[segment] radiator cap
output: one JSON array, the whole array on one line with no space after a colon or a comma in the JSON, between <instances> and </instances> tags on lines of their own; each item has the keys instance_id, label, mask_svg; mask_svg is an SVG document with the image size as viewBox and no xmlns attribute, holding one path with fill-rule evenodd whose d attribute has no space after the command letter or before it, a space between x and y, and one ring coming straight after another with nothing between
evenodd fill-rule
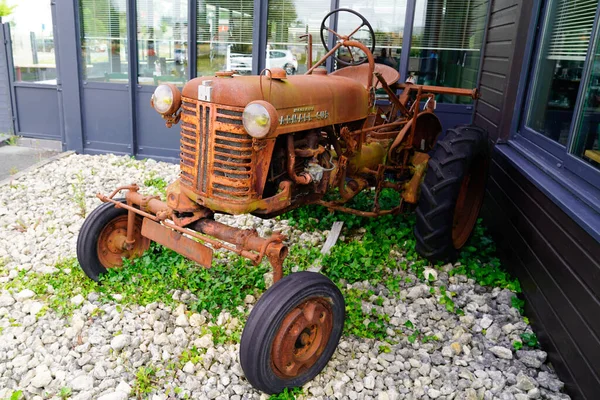
<instances>
[{"instance_id":1,"label":"radiator cap","mask_svg":"<svg viewBox=\"0 0 600 400\"><path fill-rule=\"evenodd\" d=\"M278 80L280 80L287 79L287 75L284 69L280 68L272 68L270 69L271 73L271 79Z\"/></svg>"}]
</instances>

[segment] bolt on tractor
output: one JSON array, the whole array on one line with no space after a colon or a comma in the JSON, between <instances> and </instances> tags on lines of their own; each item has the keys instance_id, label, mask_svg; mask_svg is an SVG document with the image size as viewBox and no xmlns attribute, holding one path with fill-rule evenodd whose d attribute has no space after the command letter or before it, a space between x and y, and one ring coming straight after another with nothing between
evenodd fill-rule
<instances>
[{"instance_id":1,"label":"bolt on tractor","mask_svg":"<svg viewBox=\"0 0 600 400\"><path fill-rule=\"evenodd\" d=\"M434 112L437 94L477 97L477 90L473 90L400 83L398 70L374 62L375 34L369 22L354 10L340 9L327 14L321 25L321 38L327 54L308 69L305 75L288 76L282 68L271 68L256 76L240 76L229 70L191 80L180 90L171 84L158 85L150 102L169 126L180 123L180 177L167 188L165 203L158 197L141 195L136 184L117 188L109 195L96 195L103 203L83 223L77 244L77 256L82 269L94 281L108 269L121 267L124 258L140 256L154 241L185 256L209 269L215 249L227 249L258 264L266 257L273 269L273 285L263 294L250 313L241 338L240 361L246 377L255 388L267 393L277 393L288 387L300 386L315 377L326 365L337 346L344 326L345 304L341 292L331 280L315 272L298 272L282 277L282 263L288 252L280 232L263 238L254 230L243 230L215 221L214 213L245 214L271 218L305 204L319 204L329 209L370 217L416 210L415 233L418 253L431 260L450 260L470 237L482 203L487 172L488 146L486 133L477 127L465 126L452 129L440 140L441 124ZM362 21L350 35L342 35L329 29L326 20L337 13L352 13ZM352 209L349 201L366 189L375 195L371 211ZM383 189L398 191L399 203L391 209L380 209L378 198ZM331 57L344 67L330 73L321 66ZM370 46L352 37L360 30L368 32ZM328 49L328 35L335 35L335 45ZM125 190L124 199L114 197ZM308 55L313 54L309 37Z\"/></svg>"}]
</instances>

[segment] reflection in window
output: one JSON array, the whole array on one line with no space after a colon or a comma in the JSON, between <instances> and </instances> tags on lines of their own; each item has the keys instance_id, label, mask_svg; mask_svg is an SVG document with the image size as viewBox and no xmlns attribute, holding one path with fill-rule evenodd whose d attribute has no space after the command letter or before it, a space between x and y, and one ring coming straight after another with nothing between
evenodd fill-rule
<instances>
[{"instance_id":1,"label":"reflection in window","mask_svg":"<svg viewBox=\"0 0 600 400\"><path fill-rule=\"evenodd\" d=\"M596 39L594 55L591 61L591 70L590 77L587 81L583 93L583 103L579 117L578 125L574 134L571 147L571 152L577 156L597 167L600 167L600 64L600 33Z\"/></svg>"},{"instance_id":2,"label":"reflection in window","mask_svg":"<svg viewBox=\"0 0 600 400\"><path fill-rule=\"evenodd\" d=\"M385 1L387 0L376 0L367 2L352 0L340 0L340 7L353 9L363 15L371 25L374 31L376 40L376 46L374 54L375 62L387 65L397 69L399 68L405 17L407 4L407 0ZM342 13L338 22L338 33L344 34L348 34L354 30L361 22L359 18L353 17L346 13ZM346 58L349 60L350 56L346 50L343 50L338 53L338 57L342 59ZM361 30L366 34L367 31Z\"/></svg>"},{"instance_id":3,"label":"reflection in window","mask_svg":"<svg viewBox=\"0 0 600 400\"><path fill-rule=\"evenodd\" d=\"M313 35L313 44L312 59L314 63L326 53L321 43L320 34L320 25L323 18L329 11L329 3L315 0L270 0L268 8L268 49L266 63L267 68L275 67L284 68L288 74L301 74L307 71L307 62L308 58L307 49L307 39L300 37L309 33Z\"/></svg>"},{"instance_id":4,"label":"reflection in window","mask_svg":"<svg viewBox=\"0 0 600 400\"><path fill-rule=\"evenodd\" d=\"M477 84L477 79L488 6L488 0L475 0L471 1L455 0L417 0L413 28L409 66L409 75L413 76L418 84L464 88L475 88ZM465 96L439 95L437 101L449 103L469 103L473 100Z\"/></svg>"},{"instance_id":5,"label":"reflection in window","mask_svg":"<svg viewBox=\"0 0 600 400\"><path fill-rule=\"evenodd\" d=\"M21 81L51 84L56 84L56 68L51 7L50 2L46 0L22 0L17 3L17 6L9 17L4 17L4 22L9 22L10 26L15 77L16 81ZM33 18L31 10L37 10Z\"/></svg>"},{"instance_id":6,"label":"reflection in window","mask_svg":"<svg viewBox=\"0 0 600 400\"><path fill-rule=\"evenodd\" d=\"M126 0L80 0L80 6L82 58L84 79L88 81L95 81L127 83L128 78L127 67L128 59L126 38L127 34Z\"/></svg>"},{"instance_id":7,"label":"reflection in window","mask_svg":"<svg viewBox=\"0 0 600 400\"><path fill-rule=\"evenodd\" d=\"M534 87L526 122L527 126L562 145L566 145L582 76L583 68L588 50L595 15L598 4L598 0L552 0L549 5L545 21L545 25L541 47L534 76Z\"/></svg>"},{"instance_id":8,"label":"reflection in window","mask_svg":"<svg viewBox=\"0 0 600 400\"><path fill-rule=\"evenodd\" d=\"M212 76L216 71L225 70L234 70L241 74L250 74L252 70L252 49L253 15L254 8L253 1L247 0L207 0L198 2L197 23L197 76Z\"/></svg>"},{"instance_id":9,"label":"reflection in window","mask_svg":"<svg viewBox=\"0 0 600 400\"><path fill-rule=\"evenodd\" d=\"M138 76L138 83L142 84L155 85L166 82L170 82L182 86L187 80L188 53L187 48L187 0L137 0Z\"/></svg>"}]
</instances>

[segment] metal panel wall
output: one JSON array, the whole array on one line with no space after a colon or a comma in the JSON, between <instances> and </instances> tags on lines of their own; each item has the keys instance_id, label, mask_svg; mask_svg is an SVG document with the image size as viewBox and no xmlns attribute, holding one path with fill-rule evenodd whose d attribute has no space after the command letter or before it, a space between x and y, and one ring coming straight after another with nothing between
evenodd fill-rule
<instances>
[{"instance_id":1,"label":"metal panel wall","mask_svg":"<svg viewBox=\"0 0 600 400\"><path fill-rule=\"evenodd\" d=\"M61 140L60 116L57 92L56 86L33 85L19 84L15 84L15 100L17 112L17 118L19 118L19 130L18 134L31 137L54 140Z\"/></svg>"},{"instance_id":2,"label":"metal panel wall","mask_svg":"<svg viewBox=\"0 0 600 400\"><path fill-rule=\"evenodd\" d=\"M0 29L0 39L5 46L4 48L0 50L0 132L5 133L13 133L14 129L12 112L11 97L10 79L9 77L8 62L7 58L9 54L6 47L8 43L4 38L4 29ZM1 24L1 17L0 22Z\"/></svg>"}]
</instances>

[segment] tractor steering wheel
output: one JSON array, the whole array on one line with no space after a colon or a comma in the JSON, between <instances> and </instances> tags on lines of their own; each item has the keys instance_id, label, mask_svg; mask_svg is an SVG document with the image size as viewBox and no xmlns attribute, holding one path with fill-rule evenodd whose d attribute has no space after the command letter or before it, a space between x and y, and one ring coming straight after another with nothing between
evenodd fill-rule
<instances>
[{"instance_id":1,"label":"tractor steering wheel","mask_svg":"<svg viewBox=\"0 0 600 400\"><path fill-rule=\"evenodd\" d=\"M358 32L362 27L367 26L372 44L369 50L372 54L375 49L375 34L373 28L364 16L357 12L351 9L339 8L328 13L324 18L321 24L320 32L321 40L326 52L329 52L328 44L325 38L325 33L329 32L335 35L340 40L354 40L361 41L356 39L352 39L352 36ZM328 18L334 14L344 12L353 14L360 18L362 23L357 27L347 36L341 35L329 28L326 24ZM339 58L336 54L334 57L338 63L348 66L354 66L359 65L367 61L367 57L361 57L356 61L352 47L354 46L344 46L348 51L351 58L350 62Z\"/></svg>"}]
</instances>

